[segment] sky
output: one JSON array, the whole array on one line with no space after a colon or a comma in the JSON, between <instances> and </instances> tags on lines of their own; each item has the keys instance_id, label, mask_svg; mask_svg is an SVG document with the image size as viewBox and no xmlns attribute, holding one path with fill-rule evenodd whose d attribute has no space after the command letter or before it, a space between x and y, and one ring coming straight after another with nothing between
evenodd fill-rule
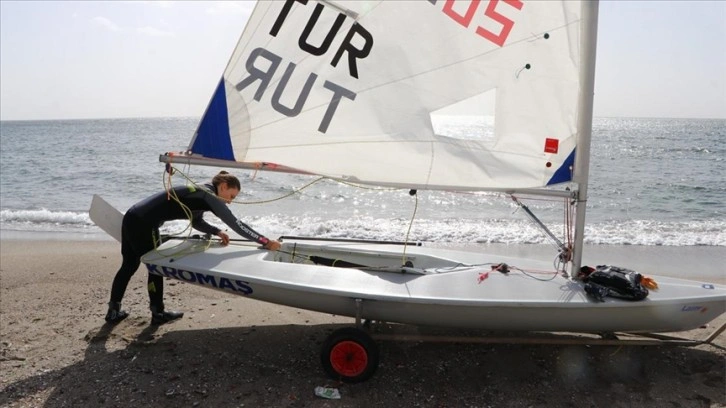
<instances>
[{"instance_id":1,"label":"sky","mask_svg":"<svg viewBox=\"0 0 726 408\"><path fill-rule=\"evenodd\" d=\"M0 1L0 120L80 119L134 117L201 117L254 5L251 1L232 2L154 1ZM637 117L726 118L726 1L603 0L600 5L594 115L598 117Z\"/></svg>"}]
</instances>

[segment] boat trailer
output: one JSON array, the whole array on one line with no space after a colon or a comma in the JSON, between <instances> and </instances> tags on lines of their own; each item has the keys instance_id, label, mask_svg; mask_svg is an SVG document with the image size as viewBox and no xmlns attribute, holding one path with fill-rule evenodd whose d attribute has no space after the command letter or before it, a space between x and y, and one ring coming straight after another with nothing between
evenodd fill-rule
<instances>
[{"instance_id":1,"label":"boat trailer","mask_svg":"<svg viewBox=\"0 0 726 408\"><path fill-rule=\"evenodd\" d=\"M470 335L384 333L385 327L392 327L387 323L361 319L362 299L355 299L357 312L355 319L355 326L337 329L325 339L321 349L321 363L328 376L333 379L348 383L356 383L366 381L376 372L379 362L379 352L376 341L430 342L449 343L502 344L560 345L601 346L670 346L693 347L703 345L708 345L724 350L726 348L712 342L726 330L726 321L703 340L690 339L658 333L633 333L607 332L595 333L549 332L493 333ZM395 324L401 327L408 326Z\"/></svg>"}]
</instances>

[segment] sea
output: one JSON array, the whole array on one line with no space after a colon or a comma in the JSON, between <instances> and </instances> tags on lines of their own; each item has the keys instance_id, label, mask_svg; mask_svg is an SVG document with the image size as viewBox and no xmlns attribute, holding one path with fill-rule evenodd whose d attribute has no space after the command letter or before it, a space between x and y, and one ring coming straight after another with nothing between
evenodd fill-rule
<instances>
[{"instance_id":1,"label":"sea","mask_svg":"<svg viewBox=\"0 0 726 408\"><path fill-rule=\"evenodd\" d=\"M90 220L88 212L93 194L98 194L122 212L143 198L164 189L166 173L158 158L163 152L186 150L199 118L140 118L124 119L17 121L0 121L0 234L4 240L18 235L44 237L60 233L72 239L110 239ZM594 118L585 243L595 245L694 246L726 246L726 119ZM408 190L365 188L300 175L227 169L241 178L242 191L231 209L240 219L268 237L298 236L454 243L542 244L552 241L508 196L497 193L456 193L437 191L420 191L413 197ZM564 202L560 199L523 201L560 240L563 234ZM171 185L209 181L221 168L179 167ZM488 125L466 117L447 117L440 125L450 132L471 132ZM186 228L186 221L167 223L163 232L174 233ZM225 228L212 214L205 216L212 223Z\"/></svg>"}]
</instances>

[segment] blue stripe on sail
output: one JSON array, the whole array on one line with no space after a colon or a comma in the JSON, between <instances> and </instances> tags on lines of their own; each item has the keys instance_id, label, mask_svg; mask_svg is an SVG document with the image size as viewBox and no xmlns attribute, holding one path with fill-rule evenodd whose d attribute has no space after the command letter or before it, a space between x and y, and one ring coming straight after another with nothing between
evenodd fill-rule
<instances>
[{"instance_id":1,"label":"blue stripe on sail","mask_svg":"<svg viewBox=\"0 0 726 408\"><path fill-rule=\"evenodd\" d=\"M547 184L547 185L551 185L571 181L572 179L572 168L574 167L575 151L577 149L573 149L571 153L553 175Z\"/></svg>"},{"instance_id":2,"label":"blue stripe on sail","mask_svg":"<svg viewBox=\"0 0 726 408\"><path fill-rule=\"evenodd\" d=\"M200 124L193 144L191 148L191 152L210 158L229 160L235 160L231 142L226 101L226 94L224 84L224 79L222 79L219 84Z\"/></svg>"}]
</instances>

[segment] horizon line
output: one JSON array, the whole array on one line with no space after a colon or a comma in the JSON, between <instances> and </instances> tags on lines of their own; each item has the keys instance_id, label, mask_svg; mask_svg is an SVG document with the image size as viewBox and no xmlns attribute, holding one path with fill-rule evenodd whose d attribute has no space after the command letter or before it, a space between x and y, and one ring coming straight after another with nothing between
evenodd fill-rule
<instances>
[{"instance_id":1,"label":"horizon line","mask_svg":"<svg viewBox=\"0 0 726 408\"><path fill-rule=\"evenodd\" d=\"M61 118L7 119L0 119L0 122L33 122L56 121L82 121L105 120L119 120L142 119L194 119L201 120L201 116L180 115L178 116L142 116L128 117L124 116L114 117L93 117ZM703 120L726 120L726 116L722 117L682 117L660 116L627 116L605 115L594 115L593 118L604 119L680 119ZM490 116L492 115L438 115L441 116L458 116L467 117Z\"/></svg>"}]
</instances>

